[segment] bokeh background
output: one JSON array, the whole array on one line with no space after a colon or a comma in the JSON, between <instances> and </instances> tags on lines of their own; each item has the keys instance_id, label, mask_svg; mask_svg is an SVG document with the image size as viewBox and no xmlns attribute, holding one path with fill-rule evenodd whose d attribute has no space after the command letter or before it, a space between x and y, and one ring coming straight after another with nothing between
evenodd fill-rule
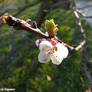
<instances>
[{"instance_id":1,"label":"bokeh background","mask_svg":"<svg viewBox=\"0 0 92 92\"><path fill-rule=\"evenodd\" d=\"M59 65L54 65L50 62L46 64L43 64L39 63L38 58L39 49L35 46L35 41L40 38L36 35L25 32L20 30L20 31L8 26L4 24L0 24L0 88L15 88L15 92L85 92L88 88L88 82L83 66L84 63L80 65L81 57L82 57L81 50L76 53L70 57L66 59ZM0 0L0 16L7 12L13 15L14 16L24 20L29 19L33 20L32 21L36 20L38 24L38 27L45 33L44 22L47 19L54 19L56 24L58 24L59 31L58 32L58 37L68 44L72 46L74 46L78 45L81 40L81 36L79 31L77 30L80 30L77 25L76 22L75 17L73 13L70 8L70 4L69 0ZM81 19L81 20L87 36L88 46L89 53L92 60L92 28L88 22L82 18ZM89 0L82 0L82 2L86 2L87 4L91 1ZM82 79L82 83L80 80L79 74L80 75ZM92 75L92 69L90 68L89 68L91 73ZM84 5L86 5L82 3L82 4L77 7ZM75 2L80 5L80 2ZM81 70L81 76L80 73L80 68Z\"/></svg>"}]
</instances>

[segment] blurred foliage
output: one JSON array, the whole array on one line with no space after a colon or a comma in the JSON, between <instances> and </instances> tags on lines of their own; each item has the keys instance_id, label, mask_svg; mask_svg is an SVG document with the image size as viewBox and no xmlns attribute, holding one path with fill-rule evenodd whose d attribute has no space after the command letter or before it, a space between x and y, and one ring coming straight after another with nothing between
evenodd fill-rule
<instances>
[{"instance_id":1,"label":"blurred foliage","mask_svg":"<svg viewBox=\"0 0 92 92\"><path fill-rule=\"evenodd\" d=\"M84 84L82 85L79 79L79 75L78 77L79 71L80 61L81 55L81 51L79 51L75 54L73 55L69 58L64 60L61 65L58 66L54 65L50 62L46 64L42 64L38 62L38 58L37 58L39 51L37 47L35 45L35 40L39 38L38 37L32 34L26 33L27 32L22 32L15 30L11 27L6 26L8 25L2 25L4 26L0 27L0 88L14 88L16 89L15 92L85 92L88 86L88 82L86 77L85 74L83 67L82 68L82 72L81 77L83 78L84 82ZM59 8L57 9L55 9L48 14L45 18L46 19L54 19L56 24L58 24L59 29L58 34L59 38L63 40L65 42L73 46L77 45L81 40L81 38L80 34L78 30L79 30L76 24L74 15L73 14L71 11L66 11ZM24 19L30 18L34 21L36 17L40 6L40 4L35 5L35 6L28 8L22 12L18 16L19 18ZM92 55L92 51L91 53L92 47L92 43L91 38L92 34L91 30L92 30L88 23L82 20L83 26L85 28L89 45L89 51L90 55ZM19 1L21 2L20 4L18 0L8 0L9 4L17 4L18 7L24 6L25 5L21 3L25 2L22 0ZM43 23L41 29L44 30L44 25ZM34 0L29 0L29 2L34 2ZM3 3L0 3L0 8L2 4ZM16 12L18 11L17 9Z\"/></svg>"}]
</instances>

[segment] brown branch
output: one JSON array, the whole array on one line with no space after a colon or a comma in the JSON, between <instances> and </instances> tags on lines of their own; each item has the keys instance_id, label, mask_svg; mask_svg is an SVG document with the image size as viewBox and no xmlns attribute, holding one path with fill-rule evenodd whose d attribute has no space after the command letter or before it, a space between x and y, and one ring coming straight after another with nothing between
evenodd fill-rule
<instances>
[{"instance_id":1,"label":"brown branch","mask_svg":"<svg viewBox=\"0 0 92 92\"><path fill-rule=\"evenodd\" d=\"M37 2L31 3L29 4L20 9L19 10L18 12L13 15L13 16L17 16L18 15L26 9L33 6L37 5L39 2L40 1L35 1ZM7 10L6 10L0 14L0 16L1 16L7 12L9 11ZM0 24L0 28L2 25L3 24Z\"/></svg>"},{"instance_id":2,"label":"brown branch","mask_svg":"<svg viewBox=\"0 0 92 92\"><path fill-rule=\"evenodd\" d=\"M40 29L36 28L34 28L29 24L25 21L23 20L21 20L10 15L9 14L7 20L6 18L6 22L9 26L13 26L15 29L22 30L27 30L25 31L30 32L36 34L37 34L42 37L48 38L49 36L40 31Z\"/></svg>"},{"instance_id":3,"label":"brown branch","mask_svg":"<svg viewBox=\"0 0 92 92\"><path fill-rule=\"evenodd\" d=\"M45 34L45 33L41 32L41 30L39 28L37 28L37 25L35 25L36 26L36 28L35 27L33 27L34 25L33 26L27 23L26 21L23 20L20 20L20 19L13 17L12 15L8 15L8 18L6 19L6 22L9 26L13 26L13 27L18 30L24 30L28 32L30 32L39 35L40 37L44 37L44 38L51 38L51 37ZM58 37L54 37L55 40L57 40L59 42L63 43L64 45L68 47L69 51L74 52L80 50L85 45L86 42L84 40L79 45L75 47L73 47L63 42L61 40L58 39ZM33 23L33 24L35 24ZM53 37L52 38L53 38Z\"/></svg>"}]
</instances>

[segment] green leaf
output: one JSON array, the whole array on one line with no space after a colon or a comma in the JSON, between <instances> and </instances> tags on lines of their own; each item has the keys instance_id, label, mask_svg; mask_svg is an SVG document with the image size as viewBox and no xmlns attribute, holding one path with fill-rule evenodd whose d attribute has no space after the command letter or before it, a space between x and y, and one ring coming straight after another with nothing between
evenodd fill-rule
<instances>
[{"instance_id":1,"label":"green leaf","mask_svg":"<svg viewBox=\"0 0 92 92\"><path fill-rule=\"evenodd\" d=\"M45 24L46 30L51 31L49 32L53 32L54 28L55 28L55 24L53 19L49 20L46 20Z\"/></svg>"}]
</instances>

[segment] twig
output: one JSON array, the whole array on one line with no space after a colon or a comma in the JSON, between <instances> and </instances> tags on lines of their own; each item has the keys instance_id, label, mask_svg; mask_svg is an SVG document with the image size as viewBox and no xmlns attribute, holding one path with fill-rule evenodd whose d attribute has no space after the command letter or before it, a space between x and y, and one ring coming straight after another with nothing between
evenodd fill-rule
<instances>
[{"instance_id":1,"label":"twig","mask_svg":"<svg viewBox=\"0 0 92 92\"><path fill-rule=\"evenodd\" d=\"M20 9L19 10L18 12L13 15L13 16L17 16L18 15L26 9L35 5L39 3L39 1L37 1L37 2L29 4ZM0 14L1 17L4 13L8 12L8 10L7 10L3 12ZM0 24L0 28L2 25L3 24Z\"/></svg>"},{"instance_id":2,"label":"twig","mask_svg":"<svg viewBox=\"0 0 92 92\"><path fill-rule=\"evenodd\" d=\"M87 48L88 50L88 45L86 39L86 35L81 23L81 21L76 9L75 8L73 9L77 22L77 23L80 29L81 37L82 35L82 41L83 39L85 43L86 43L84 47L83 47L85 55L85 58L87 62L88 63L92 65L92 63L89 59L88 51Z\"/></svg>"},{"instance_id":3,"label":"twig","mask_svg":"<svg viewBox=\"0 0 92 92\"><path fill-rule=\"evenodd\" d=\"M76 9L77 13L79 13L79 15L85 18L92 18L92 15L88 16L89 15L84 15L86 14L80 11L81 10Z\"/></svg>"},{"instance_id":4,"label":"twig","mask_svg":"<svg viewBox=\"0 0 92 92\"><path fill-rule=\"evenodd\" d=\"M25 30L32 33L40 35L42 37L48 38L48 35L47 35L40 31L40 29L36 28L34 28L29 24L25 21L23 20L21 20L10 15L8 15L8 17L6 21L9 26L12 26L16 29L21 30Z\"/></svg>"},{"instance_id":5,"label":"twig","mask_svg":"<svg viewBox=\"0 0 92 92\"><path fill-rule=\"evenodd\" d=\"M73 8L73 11L75 15L77 22L78 27L79 25L81 36L82 36L82 40L85 40L86 42L86 36L83 28L81 22L80 18L77 12L76 8Z\"/></svg>"},{"instance_id":6,"label":"twig","mask_svg":"<svg viewBox=\"0 0 92 92\"><path fill-rule=\"evenodd\" d=\"M74 49L77 51L83 47L86 43L86 41L84 40Z\"/></svg>"},{"instance_id":7,"label":"twig","mask_svg":"<svg viewBox=\"0 0 92 92\"><path fill-rule=\"evenodd\" d=\"M81 49L86 43L86 42L84 39L78 46L74 47L73 47L65 43L58 39L58 37L51 37L42 32L38 27L37 29L37 24L35 29L32 25L31 25L26 22L27 21L21 20L19 19L12 16L13 15L8 15L8 17L6 21L9 26L13 26L15 29L20 30L25 30L25 31L33 33L39 35L40 37L47 38L53 38L59 42L63 43L66 47L67 46L70 51L71 52L75 52Z\"/></svg>"},{"instance_id":8,"label":"twig","mask_svg":"<svg viewBox=\"0 0 92 92\"><path fill-rule=\"evenodd\" d=\"M76 7L75 0L73 0L72 4L72 8L75 15L75 17L77 21L77 25L79 26L82 39L83 40L87 43L83 46L83 53L82 51L83 56L82 59L86 61L86 65L85 63L84 67L86 74L87 77L89 82L89 88L92 88L92 77L88 69L87 63L90 63L91 66L92 64L92 62L90 62L89 58L88 49L88 44L86 40L86 35L81 23L81 21Z\"/></svg>"},{"instance_id":9,"label":"twig","mask_svg":"<svg viewBox=\"0 0 92 92\"><path fill-rule=\"evenodd\" d=\"M66 47L68 47L69 50L73 52L79 51L86 43L86 41L84 39L80 44L75 47L73 47L67 44L62 42Z\"/></svg>"}]
</instances>

